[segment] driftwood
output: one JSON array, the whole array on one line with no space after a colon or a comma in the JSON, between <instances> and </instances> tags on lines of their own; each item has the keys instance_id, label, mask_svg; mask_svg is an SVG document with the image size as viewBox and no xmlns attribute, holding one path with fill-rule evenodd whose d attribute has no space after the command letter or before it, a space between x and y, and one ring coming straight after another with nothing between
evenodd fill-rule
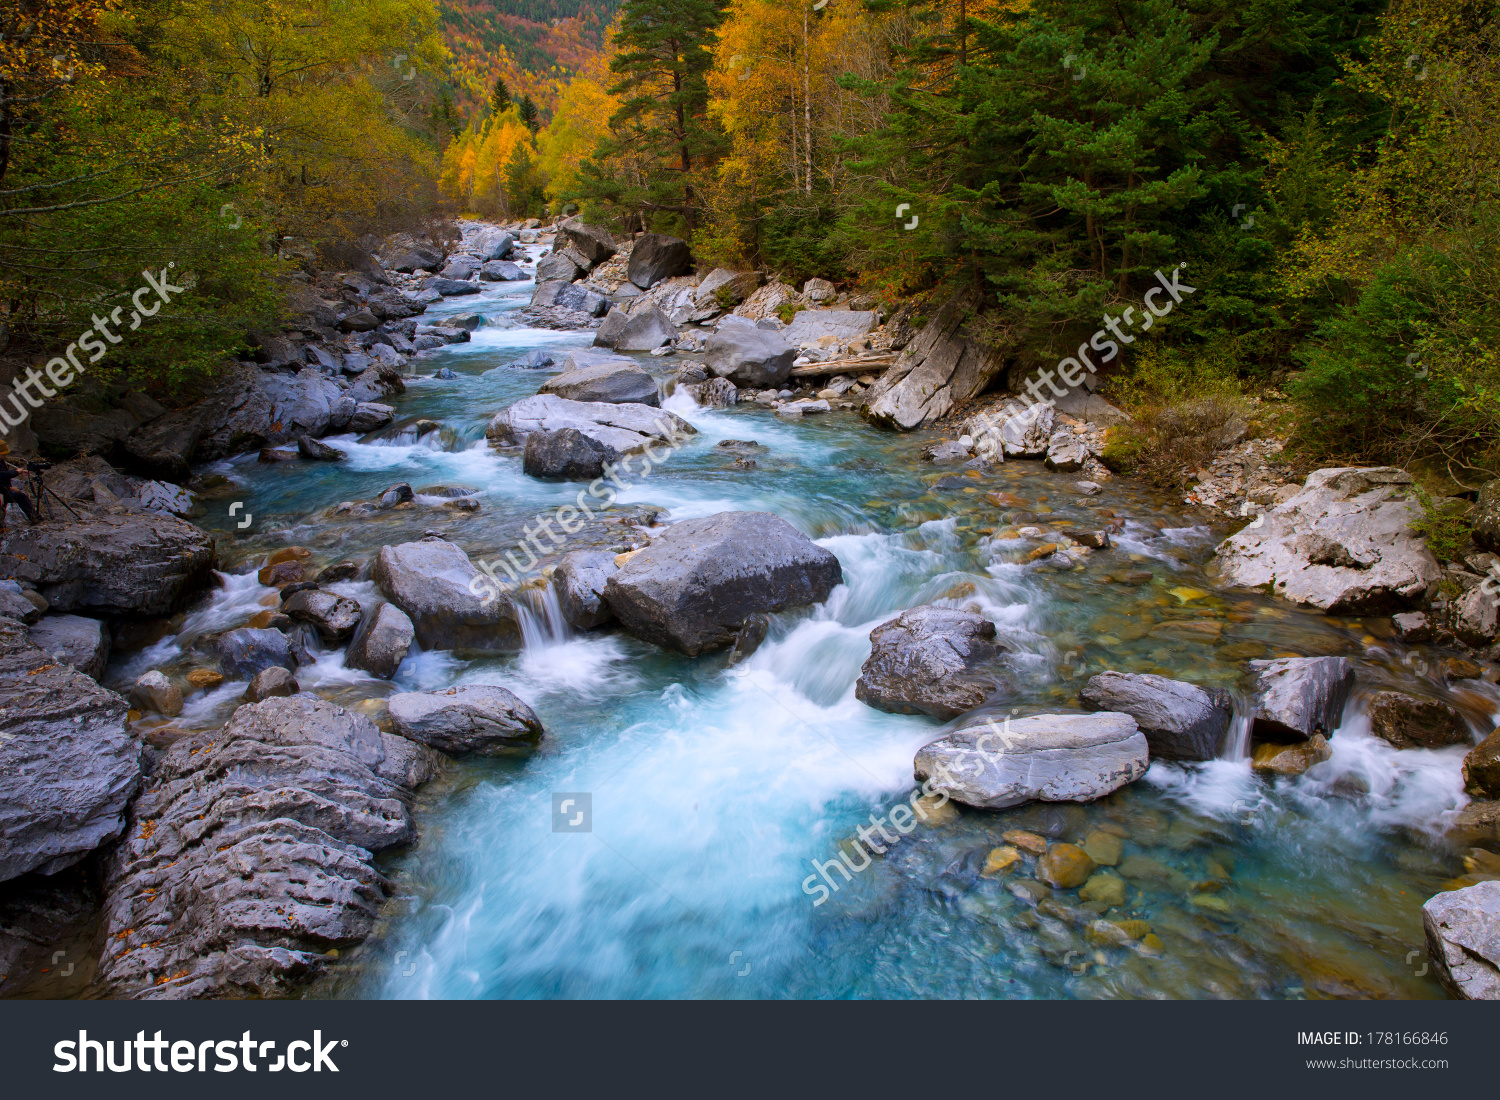
<instances>
[{"instance_id":1,"label":"driftwood","mask_svg":"<svg viewBox=\"0 0 1500 1100\"><path fill-rule=\"evenodd\" d=\"M891 365L897 357L897 352L885 353L809 364L793 368L789 375L794 378L807 377L845 373L857 374L873 371L883 371Z\"/></svg>"}]
</instances>

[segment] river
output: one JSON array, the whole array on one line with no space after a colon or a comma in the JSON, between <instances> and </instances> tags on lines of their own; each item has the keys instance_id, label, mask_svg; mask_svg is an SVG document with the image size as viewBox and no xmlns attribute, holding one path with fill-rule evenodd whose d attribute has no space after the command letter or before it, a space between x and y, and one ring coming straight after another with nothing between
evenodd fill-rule
<instances>
[{"instance_id":1,"label":"river","mask_svg":"<svg viewBox=\"0 0 1500 1100\"><path fill-rule=\"evenodd\" d=\"M666 403L700 433L621 498L683 519L738 509L774 511L839 556L845 580L825 605L776 616L765 644L734 670L721 653L690 660L612 632L573 635L540 599L529 606L525 649L516 656L465 661L445 652L412 653L391 684L343 667L335 651L298 673L303 688L373 712L387 693L468 683L501 684L532 705L547 729L538 750L511 758L459 760L418 796L419 845L382 861L396 888L374 937L345 955L308 996L383 998L704 997L1191 998L1442 997L1422 947L1421 904L1464 867L1440 839L1446 816L1463 804L1460 748L1398 751L1370 735L1359 693L1393 683L1454 699L1484 733L1497 705L1485 687L1453 697L1379 621L1317 616L1256 594L1219 591L1204 571L1225 531L1141 484L1117 479L1089 498L1037 462L1013 461L983 478L924 462L919 451L936 433L886 434L846 410L789 422L756 405L706 412L679 395ZM1233 689L1251 657L1340 654L1355 660L1361 682L1326 765L1276 785L1253 779L1241 744L1207 765L1154 763L1143 780L1095 804L939 813L819 905L803 884L857 826L910 795L913 753L945 728L930 718L879 713L853 698L871 629L903 608L940 600L982 608L1011 652L997 716L1073 709L1085 677L1101 670L1151 671ZM117 662L113 675L132 676L170 660L191 633L242 625L270 594L252 575L269 550L299 543L325 561L366 558L432 527L486 560L514 545L519 524L572 498L578 487L533 480L483 439L488 418L550 375L505 366L530 349L587 346L593 334L498 326L530 300L531 282L437 303L427 315L483 313L472 340L421 356L398 413L442 421L443 430L403 444L330 437L346 462L258 464L252 454L220 464L255 520L241 531L219 500L206 520L228 565L225 586L172 637ZM1076 897L1060 894L1039 906L1014 877L980 877L984 854L1014 827L1073 841L1104 832L1121 841L1129 896L1115 916L1148 922L1161 949L1094 941ZM1092 527L1118 517L1117 547L1066 570L1026 559L1032 541L993 538L986 529ZM430 500L378 519L329 519L324 509L400 483L478 487L482 511L460 516ZM191 698L178 726L207 728L228 717L243 684ZM720 439L755 440L755 469L733 468ZM1191 643L1155 627L1175 620L1216 623ZM577 831L554 831L561 797L586 814ZM333 588L369 604L374 586L352 581ZM681 359L640 357L663 380ZM994 490L1020 498L1010 510L984 500ZM1149 584L1107 581L1106 576L1150 572Z\"/></svg>"}]
</instances>

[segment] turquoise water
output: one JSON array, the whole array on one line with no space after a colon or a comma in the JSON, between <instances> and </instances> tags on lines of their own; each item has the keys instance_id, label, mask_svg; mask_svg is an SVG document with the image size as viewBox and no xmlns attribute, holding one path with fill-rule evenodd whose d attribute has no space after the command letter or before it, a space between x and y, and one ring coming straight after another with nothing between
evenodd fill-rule
<instances>
[{"instance_id":1,"label":"turquoise water","mask_svg":"<svg viewBox=\"0 0 1500 1100\"><path fill-rule=\"evenodd\" d=\"M538 751L509 759L460 761L419 796L420 845L383 861L396 889L374 938L343 956L313 997L1196 997L1441 996L1423 965L1420 903L1465 867L1438 837L1461 796L1461 749L1396 751L1370 736L1357 699L1324 766L1275 786L1254 780L1243 757L1188 767L1155 763L1144 780L1092 806L1028 806L999 815L949 808L899 842L820 904L803 884L857 826L912 794L912 755L945 728L930 718L877 713L852 695L871 629L903 608L940 600L983 609L1011 650L997 715L1071 708L1085 677L1104 668L1160 672L1232 688L1248 657L1342 652L1360 663L1362 687L1390 683L1435 693L1445 689L1412 671L1379 623L1312 616L1257 596L1217 591L1204 569L1223 531L1137 485L1116 481L1089 499L1037 463L1012 462L984 479L922 463L919 448L935 434L888 435L844 411L789 423L756 406L709 412L675 396L666 402L700 432L616 505L663 507L674 520L745 508L777 512L839 556L846 580L825 605L776 617L765 645L732 671L721 654L690 660L609 632L575 636L558 622L541 593L529 606L526 649L517 656L468 661L440 651L409 656L392 685L344 668L334 652L301 673L301 685L378 716L384 694L464 683L502 684L533 705L548 731ZM416 379L395 403L401 415L439 419L445 430L409 447L329 439L350 454L345 464L222 462L256 523L240 533L226 514L207 518L238 574L287 543L311 547L319 565L437 530L483 559L513 545L520 525L574 497L577 487L527 479L516 454L492 451L482 433L494 412L534 390L551 372L502 369L526 350L586 345L592 335L485 326L472 340L414 361L421 376L449 365L457 380ZM1102 941L1088 928L1101 914L1068 890L1035 904L1028 866L991 879L978 874L987 853L1014 827L1073 842L1101 829L1122 839L1127 900L1105 916L1148 923L1160 946ZM1116 550L1094 553L1076 570L1029 562L1015 526L1096 525L1123 520ZM169 663L194 632L227 628L259 610L268 591L241 574L170 638L136 656L122 671ZM458 516L430 500L365 521L329 515L332 504L371 497L395 481L481 488L482 511ZM528 300L529 282L442 304L439 311L503 318ZM179 724L211 726L230 712L242 687L228 685L191 701ZM553 832L553 793L591 796L591 832ZM1218 636L1190 643L1150 629L1181 619L1218 623ZM757 469L733 469L720 439L756 440ZM1480 734L1496 705L1486 694L1461 699ZM1131 570L1151 572L1150 583L1128 586L1104 578ZM663 380L681 360L641 358ZM356 581L338 589L369 602L374 588ZM998 506L984 497L999 490L1020 499Z\"/></svg>"}]
</instances>

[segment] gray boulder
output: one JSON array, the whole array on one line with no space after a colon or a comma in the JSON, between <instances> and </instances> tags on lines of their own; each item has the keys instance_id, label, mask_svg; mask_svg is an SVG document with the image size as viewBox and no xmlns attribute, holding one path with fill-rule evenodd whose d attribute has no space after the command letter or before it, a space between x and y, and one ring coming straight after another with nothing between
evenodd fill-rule
<instances>
[{"instance_id":1,"label":"gray boulder","mask_svg":"<svg viewBox=\"0 0 1500 1100\"><path fill-rule=\"evenodd\" d=\"M436 757L423 747L378 730L369 719L306 693L238 707L223 729L180 739L164 754L131 812L125 840L113 851L106 872L99 985L110 996L139 999L287 996L327 967L331 949L353 947L370 934L390 886L374 863L374 854L412 841L411 789L434 773Z\"/></svg>"},{"instance_id":2,"label":"gray boulder","mask_svg":"<svg viewBox=\"0 0 1500 1100\"><path fill-rule=\"evenodd\" d=\"M701 305L717 304L720 297L719 291L724 288L724 297L728 298L731 306L743 301L757 290L759 283L759 275L754 272L741 272L737 273L725 268L716 268L706 276L695 290L695 302Z\"/></svg>"},{"instance_id":3,"label":"gray boulder","mask_svg":"<svg viewBox=\"0 0 1500 1100\"><path fill-rule=\"evenodd\" d=\"M326 644L339 644L352 637L360 622L362 615L359 604L352 599L314 588L297 592L284 601L281 608L294 622L305 622L313 626Z\"/></svg>"},{"instance_id":4,"label":"gray boulder","mask_svg":"<svg viewBox=\"0 0 1500 1100\"><path fill-rule=\"evenodd\" d=\"M94 516L81 521L50 521L11 529L0 536L0 574L34 583L54 612L90 611L101 615L166 616L179 608L211 581L216 542L202 530L176 517L152 513Z\"/></svg>"},{"instance_id":5,"label":"gray boulder","mask_svg":"<svg viewBox=\"0 0 1500 1100\"><path fill-rule=\"evenodd\" d=\"M554 355L550 352L538 349L532 351L508 364L509 368L528 369L543 369L554 366L556 362Z\"/></svg>"},{"instance_id":6,"label":"gray boulder","mask_svg":"<svg viewBox=\"0 0 1500 1100\"><path fill-rule=\"evenodd\" d=\"M421 541L382 547L374 562L371 578L384 596L409 616L422 649L470 649L484 651L512 651L519 648L519 630L510 604L504 599L483 600L474 590L487 591L488 580L473 566L464 550L442 539L428 538Z\"/></svg>"},{"instance_id":7,"label":"gray boulder","mask_svg":"<svg viewBox=\"0 0 1500 1100\"><path fill-rule=\"evenodd\" d=\"M1482 548L1489 551L1500 552L1500 478L1484 483L1468 516L1474 541Z\"/></svg>"},{"instance_id":8,"label":"gray boulder","mask_svg":"<svg viewBox=\"0 0 1500 1100\"><path fill-rule=\"evenodd\" d=\"M381 428L393 421L395 413L393 406L375 402L357 402L353 413L347 425L349 431L362 434Z\"/></svg>"},{"instance_id":9,"label":"gray boulder","mask_svg":"<svg viewBox=\"0 0 1500 1100\"><path fill-rule=\"evenodd\" d=\"M103 675L106 668L110 647L109 633L100 620L72 615L48 615L30 627L29 641L54 659L98 681Z\"/></svg>"},{"instance_id":10,"label":"gray boulder","mask_svg":"<svg viewBox=\"0 0 1500 1100\"><path fill-rule=\"evenodd\" d=\"M1410 475L1394 467L1321 469L1307 476L1304 489L1222 543L1217 549L1220 576L1226 585L1253 588L1270 585L1275 594L1298 603L1333 613L1368 612L1399 609L1419 599L1440 576L1438 563L1411 524L1421 516Z\"/></svg>"},{"instance_id":11,"label":"gray boulder","mask_svg":"<svg viewBox=\"0 0 1500 1100\"><path fill-rule=\"evenodd\" d=\"M439 274L444 278L456 280L470 280L480 268L483 261L476 256L461 254L452 255Z\"/></svg>"},{"instance_id":12,"label":"gray boulder","mask_svg":"<svg viewBox=\"0 0 1500 1100\"><path fill-rule=\"evenodd\" d=\"M879 321L876 311L821 310L804 310L797 313L782 334L787 343L800 347L815 344L825 338L832 338L840 343L845 343L873 331Z\"/></svg>"},{"instance_id":13,"label":"gray boulder","mask_svg":"<svg viewBox=\"0 0 1500 1100\"><path fill-rule=\"evenodd\" d=\"M295 671L297 663L286 635L276 629L246 627L226 632L216 639L215 648L222 673L231 680L248 680L263 669L276 666Z\"/></svg>"},{"instance_id":14,"label":"gray boulder","mask_svg":"<svg viewBox=\"0 0 1500 1100\"><path fill-rule=\"evenodd\" d=\"M1070 431L1062 430L1053 433L1049 440L1045 462L1048 468L1061 472L1075 472L1082 469L1090 454L1087 445Z\"/></svg>"},{"instance_id":15,"label":"gray boulder","mask_svg":"<svg viewBox=\"0 0 1500 1100\"><path fill-rule=\"evenodd\" d=\"M865 395L860 413L876 425L906 432L933 422L958 404L969 400L983 391L1004 366L1006 356L976 340L964 327L965 314L973 303L969 295L959 294L945 303Z\"/></svg>"},{"instance_id":16,"label":"gray boulder","mask_svg":"<svg viewBox=\"0 0 1500 1100\"><path fill-rule=\"evenodd\" d=\"M399 693L388 698L388 712L396 731L402 736L452 755L475 753L486 755L535 744L543 735L543 727L531 708L510 692L500 687L481 685L465 685L438 691Z\"/></svg>"},{"instance_id":17,"label":"gray boulder","mask_svg":"<svg viewBox=\"0 0 1500 1100\"><path fill-rule=\"evenodd\" d=\"M74 864L97 847L121 835L127 802L135 791L141 772L141 747L126 728L127 701L30 643L24 625L0 618L0 882L35 870L48 875Z\"/></svg>"},{"instance_id":18,"label":"gray boulder","mask_svg":"<svg viewBox=\"0 0 1500 1100\"><path fill-rule=\"evenodd\" d=\"M450 297L462 296L480 293L482 287L477 283L439 276L435 276L423 282L423 289L433 291L445 298Z\"/></svg>"},{"instance_id":19,"label":"gray boulder","mask_svg":"<svg viewBox=\"0 0 1500 1100\"><path fill-rule=\"evenodd\" d=\"M591 481L602 476L605 463L617 460L620 456L618 452L574 428L564 428L554 431L536 431L527 435L523 455L523 472L532 477L551 479Z\"/></svg>"},{"instance_id":20,"label":"gray boulder","mask_svg":"<svg viewBox=\"0 0 1500 1100\"><path fill-rule=\"evenodd\" d=\"M43 617L43 609L23 594L0 589L0 615L28 625L37 623Z\"/></svg>"},{"instance_id":21,"label":"gray boulder","mask_svg":"<svg viewBox=\"0 0 1500 1100\"><path fill-rule=\"evenodd\" d=\"M591 630L611 620L614 616L604 598L608 580L617 570L614 553L602 551L574 551L563 556L558 564L552 580L564 618L576 630Z\"/></svg>"},{"instance_id":22,"label":"gray boulder","mask_svg":"<svg viewBox=\"0 0 1500 1100\"><path fill-rule=\"evenodd\" d=\"M1040 458L1047 454L1054 435L1055 414L1052 406L1041 402L1027 405L1023 411L1008 415L990 416L982 413L965 421L964 429L975 441L975 453L992 461L1004 461L1005 457Z\"/></svg>"},{"instance_id":23,"label":"gray boulder","mask_svg":"<svg viewBox=\"0 0 1500 1100\"><path fill-rule=\"evenodd\" d=\"M578 279L584 273L570 257L562 253L555 252L539 260L536 266L536 280L539 286L544 283L556 281L566 284ZM537 304L534 297L533 304Z\"/></svg>"},{"instance_id":24,"label":"gray boulder","mask_svg":"<svg viewBox=\"0 0 1500 1100\"><path fill-rule=\"evenodd\" d=\"M614 322L615 313L611 313L605 320L595 338L595 346L612 347L621 351L651 351L670 343L676 336L676 329L669 318L654 306L646 305L627 315L622 315L620 320Z\"/></svg>"},{"instance_id":25,"label":"gray boulder","mask_svg":"<svg viewBox=\"0 0 1500 1100\"><path fill-rule=\"evenodd\" d=\"M775 333L741 324L723 325L709 337L705 350L705 365L715 376L727 378L738 386L760 389L782 385L789 377L796 354L795 349Z\"/></svg>"},{"instance_id":26,"label":"gray boulder","mask_svg":"<svg viewBox=\"0 0 1500 1100\"><path fill-rule=\"evenodd\" d=\"M293 673L279 666L272 666L256 674L250 682L244 695L244 703L257 703L273 697L288 697L299 693L300 687Z\"/></svg>"},{"instance_id":27,"label":"gray boulder","mask_svg":"<svg viewBox=\"0 0 1500 1100\"><path fill-rule=\"evenodd\" d=\"M575 218L563 223L558 232L558 239L582 257L591 268L608 261L617 251L612 235L607 228L587 224Z\"/></svg>"},{"instance_id":28,"label":"gray boulder","mask_svg":"<svg viewBox=\"0 0 1500 1100\"><path fill-rule=\"evenodd\" d=\"M1148 744L1131 715L1103 712L1085 715L1053 714L966 725L922 748L915 756L914 769L918 781L932 780L933 789L944 791L954 800L977 808L1002 809L1034 800L1084 802L1096 800L1141 777L1148 767Z\"/></svg>"},{"instance_id":29,"label":"gray boulder","mask_svg":"<svg viewBox=\"0 0 1500 1100\"><path fill-rule=\"evenodd\" d=\"M732 407L738 403L739 392L737 387L727 379L717 377L703 382L684 384L678 388L687 393L697 404L705 408L719 408Z\"/></svg>"},{"instance_id":30,"label":"gray boulder","mask_svg":"<svg viewBox=\"0 0 1500 1100\"><path fill-rule=\"evenodd\" d=\"M1132 717L1147 741L1152 758L1200 761L1215 759L1232 720L1232 700L1223 692L1210 692L1191 684L1155 675L1108 671L1090 678L1080 695L1080 702L1090 710L1124 713Z\"/></svg>"},{"instance_id":31,"label":"gray boulder","mask_svg":"<svg viewBox=\"0 0 1500 1100\"><path fill-rule=\"evenodd\" d=\"M977 613L946 607L928 605L906 610L896 618L875 628L871 633L872 653L863 666L856 687L856 697L867 705L893 713L923 713L946 721L978 706L995 690L994 677L983 670L1002 650L995 642L995 625Z\"/></svg>"},{"instance_id":32,"label":"gray boulder","mask_svg":"<svg viewBox=\"0 0 1500 1100\"><path fill-rule=\"evenodd\" d=\"M1331 736L1341 723L1344 708L1355 680L1353 665L1341 656L1314 658L1286 658L1248 662L1255 676L1252 701L1253 737L1273 742L1287 743L1305 740L1321 730L1325 737Z\"/></svg>"},{"instance_id":33,"label":"gray boulder","mask_svg":"<svg viewBox=\"0 0 1500 1100\"><path fill-rule=\"evenodd\" d=\"M1429 955L1437 977L1451 997L1466 1000L1500 1000L1500 881L1485 881L1465 888L1439 893L1423 905L1423 921Z\"/></svg>"},{"instance_id":34,"label":"gray boulder","mask_svg":"<svg viewBox=\"0 0 1500 1100\"><path fill-rule=\"evenodd\" d=\"M539 389L539 393L556 395L573 401L616 403L628 402L651 406L659 405L658 385L652 376L628 358L575 352L568 360L562 373L551 378Z\"/></svg>"},{"instance_id":35,"label":"gray boulder","mask_svg":"<svg viewBox=\"0 0 1500 1100\"><path fill-rule=\"evenodd\" d=\"M1500 630L1500 599L1485 583L1476 584L1458 597L1453 606L1453 631L1463 643L1480 648L1492 641Z\"/></svg>"},{"instance_id":36,"label":"gray boulder","mask_svg":"<svg viewBox=\"0 0 1500 1100\"><path fill-rule=\"evenodd\" d=\"M630 282L643 290L649 289L664 279L687 273L692 267L691 251L687 243L678 238L656 233L646 233L635 240L627 268L627 276Z\"/></svg>"},{"instance_id":37,"label":"gray boulder","mask_svg":"<svg viewBox=\"0 0 1500 1100\"><path fill-rule=\"evenodd\" d=\"M626 631L644 640L694 656L731 645L749 616L820 602L843 580L838 559L777 516L762 512L729 512L673 524L648 547L633 553L608 580L605 595L609 607Z\"/></svg>"},{"instance_id":38,"label":"gray boulder","mask_svg":"<svg viewBox=\"0 0 1500 1100\"><path fill-rule=\"evenodd\" d=\"M520 400L497 414L486 429L488 438L505 443L524 444L528 435L537 431L554 432L566 428L573 428L619 455L632 453L658 442L674 442L696 433L694 428L675 414L642 404L571 401L548 393Z\"/></svg>"},{"instance_id":39,"label":"gray boulder","mask_svg":"<svg viewBox=\"0 0 1500 1100\"><path fill-rule=\"evenodd\" d=\"M512 262L504 260L491 260L483 264L479 272L480 281L490 282L499 281L518 281L526 277L519 266Z\"/></svg>"},{"instance_id":40,"label":"gray boulder","mask_svg":"<svg viewBox=\"0 0 1500 1100\"><path fill-rule=\"evenodd\" d=\"M609 309L608 299L598 292L580 285L554 280L537 285L530 304L537 307L551 307L579 312L594 317L603 316Z\"/></svg>"},{"instance_id":41,"label":"gray boulder","mask_svg":"<svg viewBox=\"0 0 1500 1100\"><path fill-rule=\"evenodd\" d=\"M363 618L345 653L344 666L364 670L381 679L391 679L408 653L415 638L414 625L405 612L392 603L382 603Z\"/></svg>"},{"instance_id":42,"label":"gray boulder","mask_svg":"<svg viewBox=\"0 0 1500 1100\"><path fill-rule=\"evenodd\" d=\"M305 459L315 461L341 461L347 458L347 454L343 451L313 439L305 434L298 438L298 454Z\"/></svg>"},{"instance_id":43,"label":"gray boulder","mask_svg":"<svg viewBox=\"0 0 1500 1100\"><path fill-rule=\"evenodd\" d=\"M516 242L516 236L512 233L494 226L487 226L474 234L467 247L482 261L492 262L503 260L510 252Z\"/></svg>"},{"instance_id":44,"label":"gray boulder","mask_svg":"<svg viewBox=\"0 0 1500 1100\"><path fill-rule=\"evenodd\" d=\"M411 273L419 269L434 270L442 263L445 254L444 250L429 239L402 232L391 235L384 243L376 256L385 269Z\"/></svg>"}]
</instances>

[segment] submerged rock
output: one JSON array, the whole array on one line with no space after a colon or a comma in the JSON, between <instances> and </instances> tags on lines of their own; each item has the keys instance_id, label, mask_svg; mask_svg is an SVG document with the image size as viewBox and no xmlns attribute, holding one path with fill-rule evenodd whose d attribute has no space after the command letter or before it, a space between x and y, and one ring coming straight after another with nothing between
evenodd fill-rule
<instances>
[{"instance_id":1,"label":"submerged rock","mask_svg":"<svg viewBox=\"0 0 1500 1100\"><path fill-rule=\"evenodd\" d=\"M500 687L484 685L465 685L438 691L400 693L390 697L388 704L390 719L400 735L452 755L478 753L482 755L533 744L543 736L543 727L531 708L510 692Z\"/></svg>"},{"instance_id":2,"label":"submerged rock","mask_svg":"<svg viewBox=\"0 0 1500 1100\"><path fill-rule=\"evenodd\" d=\"M990 723L966 725L926 746L917 753L914 764L917 781L932 780L935 789L946 791L952 799L977 808L1002 809L1033 800L1091 802L1141 777L1148 767L1148 747L1133 718L1126 714L1103 712L1088 715L1054 714L1007 720L1004 726Z\"/></svg>"},{"instance_id":3,"label":"submerged rock","mask_svg":"<svg viewBox=\"0 0 1500 1100\"><path fill-rule=\"evenodd\" d=\"M382 732L366 718L308 694L240 706L222 730L180 739L166 752L131 811L126 838L113 852L105 875L104 942L98 981L113 996L146 999L285 996L327 966L329 949L353 947L369 934L390 885L374 865L373 854L411 841L413 830L408 805L412 789L432 774L436 760L423 747Z\"/></svg>"},{"instance_id":4,"label":"submerged rock","mask_svg":"<svg viewBox=\"0 0 1500 1100\"><path fill-rule=\"evenodd\" d=\"M980 670L1002 650L995 642L995 625L977 613L945 607L927 605L904 611L898 617L875 628L870 635L873 651L863 666L856 687L856 697L867 705L893 713L924 713L939 719L953 718L980 705L995 688L994 677Z\"/></svg>"},{"instance_id":5,"label":"submerged rock","mask_svg":"<svg viewBox=\"0 0 1500 1100\"><path fill-rule=\"evenodd\" d=\"M382 594L408 616L422 649L513 650L519 648L520 636L511 605L504 599L483 600L473 590L489 584L460 547L440 539L428 538L421 541L381 547L370 576Z\"/></svg>"},{"instance_id":6,"label":"submerged rock","mask_svg":"<svg viewBox=\"0 0 1500 1100\"><path fill-rule=\"evenodd\" d=\"M1449 704L1393 691L1384 691L1371 696L1367 704L1372 733L1398 748L1431 748L1468 743L1470 739L1468 727L1461 714Z\"/></svg>"},{"instance_id":7,"label":"submerged rock","mask_svg":"<svg viewBox=\"0 0 1500 1100\"><path fill-rule=\"evenodd\" d=\"M1155 675L1109 671L1092 677L1080 694L1080 701L1091 710L1120 712L1131 715L1146 738L1153 758L1202 761L1216 758L1232 718L1232 703L1222 692L1210 692L1191 684Z\"/></svg>"},{"instance_id":8,"label":"submerged rock","mask_svg":"<svg viewBox=\"0 0 1500 1100\"><path fill-rule=\"evenodd\" d=\"M50 875L77 862L98 846L121 835L128 798L135 792L141 769L141 748L126 728L127 700L101 687L83 673L58 662L29 641L25 625L0 618L0 839L0 882L34 870Z\"/></svg>"},{"instance_id":9,"label":"submerged rock","mask_svg":"<svg viewBox=\"0 0 1500 1100\"><path fill-rule=\"evenodd\" d=\"M1423 921L1429 955L1438 979L1452 997L1467 1000L1500 1000L1500 881L1486 881L1461 889L1438 894L1423 905Z\"/></svg>"},{"instance_id":10,"label":"submerged rock","mask_svg":"<svg viewBox=\"0 0 1500 1100\"><path fill-rule=\"evenodd\" d=\"M1352 664L1343 657L1318 657L1250 661L1250 667L1256 675L1252 706L1252 735L1258 739L1281 742L1304 740L1319 732L1329 737L1340 725L1346 703L1355 680Z\"/></svg>"},{"instance_id":11,"label":"submerged rock","mask_svg":"<svg viewBox=\"0 0 1500 1100\"><path fill-rule=\"evenodd\" d=\"M1392 467L1323 469L1308 475L1303 490L1263 515L1264 521L1243 529L1216 548L1224 584L1251 588L1270 585L1275 594L1298 603L1332 612L1396 610L1420 598L1441 575L1438 563L1411 524L1421 516L1409 473Z\"/></svg>"},{"instance_id":12,"label":"submerged rock","mask_svg":"<svg viewBox=\"0 0 1500 1100\"><path fill-rule=\"evenodd\" d=\"M773 612L822 601L843 578L837 558L777 516L762 512L730 512L673 524L648 547L633 554L607 582L605 600L626 631L649 642L694 656L731 645L742 625L752 614Z\"/></svg>"},{"instance_id":13,"label":"submerged rock","mask_svg":"<svg viewBox=\"0 0 1500 1100\"><path fill-rule=\"evenodd\" d=\"M1305 741L1290 745L1266 742L1256 746L1252 754L1251 767L1254 772L1267 775L1297 776L1303 773L1316 764L1331 759L1332 750L1322 733L1315 733Z\"/></svg>"}]
</instances>

